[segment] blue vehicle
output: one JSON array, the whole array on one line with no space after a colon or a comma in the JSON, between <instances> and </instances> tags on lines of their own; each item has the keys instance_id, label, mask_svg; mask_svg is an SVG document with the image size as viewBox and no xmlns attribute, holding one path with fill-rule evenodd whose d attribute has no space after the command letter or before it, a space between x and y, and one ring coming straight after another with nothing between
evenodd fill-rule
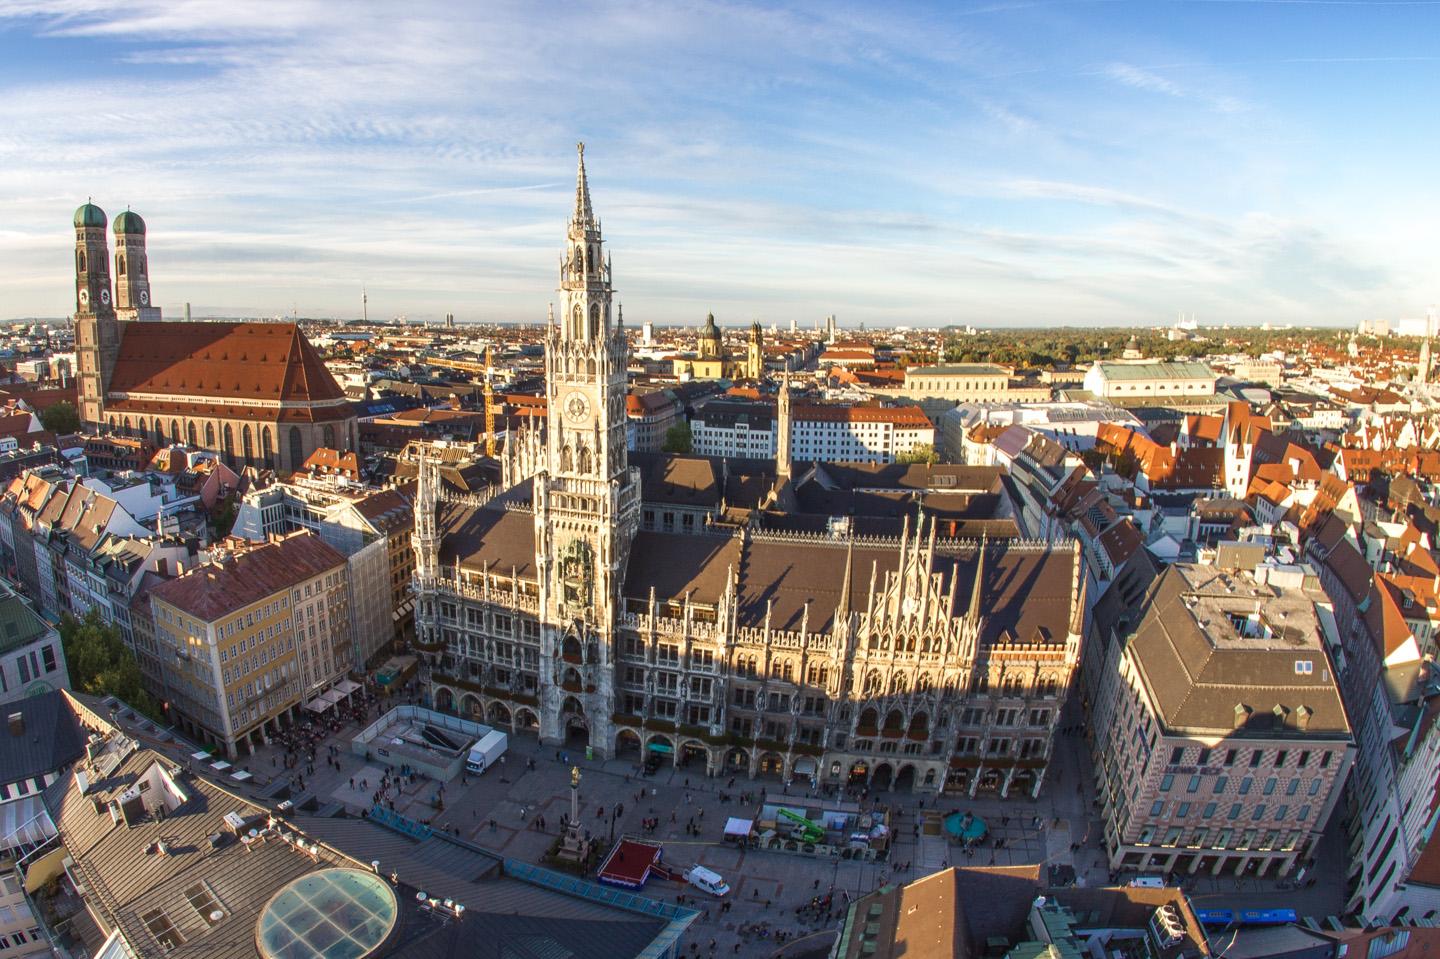
<instances>
[{"instance_id":1,"label":"blue vehicle","mask_svg":"<svg viewBox=\"0 0 1440 959\"><path fill-rule=\"evenodd\" d=\"M1197 910L1196 914L1202 924L1208 927L1221 928L1235 924L1252 926L1292 924L1298 922L1297 912L1293 909L1254 909L1238 910L1222 909L1218 910Z\"/></svg>"}]
</instances>

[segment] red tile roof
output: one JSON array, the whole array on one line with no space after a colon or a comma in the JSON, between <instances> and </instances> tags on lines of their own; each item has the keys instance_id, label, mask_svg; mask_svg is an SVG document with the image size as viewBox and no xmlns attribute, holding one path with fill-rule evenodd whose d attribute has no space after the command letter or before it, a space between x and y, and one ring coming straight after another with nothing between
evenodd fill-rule
<instances>
[{"instance_id":1,"label":"red tile roof","mask_svg":"<svg viewBox=\"0 0 1440 959\"><path fill-rule=\"evenodd\" d=\"M295 323L269 323L151 322L138 321L124 323L120 351L108 389L113 394L182 394L218 400L235 399L279 401L288 403L343 400L346 396Z\"/></svg>"},{"instance_id":2,"label":"red tile roof","mask_svg":"<svg viewBox=\"0 0 1440 959\"><path fill-rule=\"evenodd\" d=\"M223 565L211 564L203 565L154 589L152 595L194 617L208 623L345 564L344 556L313 534L302 533L231 556Z\"/></svg>"}]
</instances>

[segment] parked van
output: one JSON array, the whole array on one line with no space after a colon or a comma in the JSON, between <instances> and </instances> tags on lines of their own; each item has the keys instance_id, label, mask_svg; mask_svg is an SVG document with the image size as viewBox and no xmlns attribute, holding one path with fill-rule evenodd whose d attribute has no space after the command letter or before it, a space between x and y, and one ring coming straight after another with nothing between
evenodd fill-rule
<instances>
[{"instance_id":1,"label":"parked van","mask_svg":"<svg viewBox=\"0 0 1440 959\"><path fill-rule=\"evenodd\" d=\"M685 871L684 876L687 882L704 892L716 897L723 897L729 893L730 888L720 875L702 866L696 865Z\"/></svg>"}]
</instances>

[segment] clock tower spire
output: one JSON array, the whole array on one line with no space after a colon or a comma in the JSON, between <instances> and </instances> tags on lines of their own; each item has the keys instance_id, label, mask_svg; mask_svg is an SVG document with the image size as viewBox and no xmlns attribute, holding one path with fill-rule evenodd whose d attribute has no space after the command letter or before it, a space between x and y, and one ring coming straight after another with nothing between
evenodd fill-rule
<instances>
[{"instance_id":1,"label":"clock tower spire","mask_svg":"<svg viewBox=\"0 0 1440 959\"><path fill-rule=\"evenodd\" d=\"M568 723L584 721L592 743L610 742L609 721L614 710L613 669L615 636L622 586L631 543L640 523L639 476L628 465L625 412L628 348L622 326L612 320L613 287L610 262L604 251L600 221L594 216L584 160L584 144L580 144L574 205L559 266L560 315L546 329L547 468L534 479L536 562L540 582L542 618L555 629L542 642L541 668L553 681L540 690L547 700L542 716L542 738L563 741Z\"/></svg>"},{"instance_id":2,"label":"clock tower spire","mask_svg":"<svg viewBox=\"0 0 1440 959\"><path fill-rule=\"evenodd\" d=\"M113 304L106 237L107 218L102 209L88 201L77 209L73 221L76 233L76 277L77 301L74 322L79 384L80 420L90 432L98 431L102 425L105 394L119 353L120 334Z\"/></svg>"}]
</instances>

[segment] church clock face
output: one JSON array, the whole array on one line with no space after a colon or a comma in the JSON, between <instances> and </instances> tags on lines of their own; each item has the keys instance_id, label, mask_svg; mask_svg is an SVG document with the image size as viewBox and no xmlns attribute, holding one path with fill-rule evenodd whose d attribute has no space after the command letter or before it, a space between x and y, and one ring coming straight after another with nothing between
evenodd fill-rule
<instances>
[{"instance_id":1,"label":"church clock face","mask_svg":"<svg viewBox=\"0 0 1440 959\"><path fill-rule=\"evenodd\" d=\"M141 290L139 294L139 300L142 305L148 305L149 300L149 296L148 291Z\"/></svg>"},{"instance_id":2,"label":"church clock face","mask_svg":"<svg viewBox=\"0 0 1440 959\"><path fill-rule=\"evenodd\" d=\"M87 304L89 301L89 293L88 289L82 289L79 292L79 299L82 304Z\"/></svg>"},{"instance_id":3,"label":"church clock face","mask_svg":"<svg viewBox=\"0 0 1440 959\"><path fill-rule=\"evenodd\" d=\"M103 304L108 304L110 300L110 295L108 290L101 290L100 295L100 299Z\"/></svg>"},{"instance_id":4,"label":"church clock face","mask_svg":"<svg viewBox=\"0 0 1440 959\"><path fill-rule=\"evenodd\" d=\"M570 393L565 402L565 413L572 422L579 422L585 419L589 411L589 402L585 395L577 391Z\"/></svg>"}]
</instances>

